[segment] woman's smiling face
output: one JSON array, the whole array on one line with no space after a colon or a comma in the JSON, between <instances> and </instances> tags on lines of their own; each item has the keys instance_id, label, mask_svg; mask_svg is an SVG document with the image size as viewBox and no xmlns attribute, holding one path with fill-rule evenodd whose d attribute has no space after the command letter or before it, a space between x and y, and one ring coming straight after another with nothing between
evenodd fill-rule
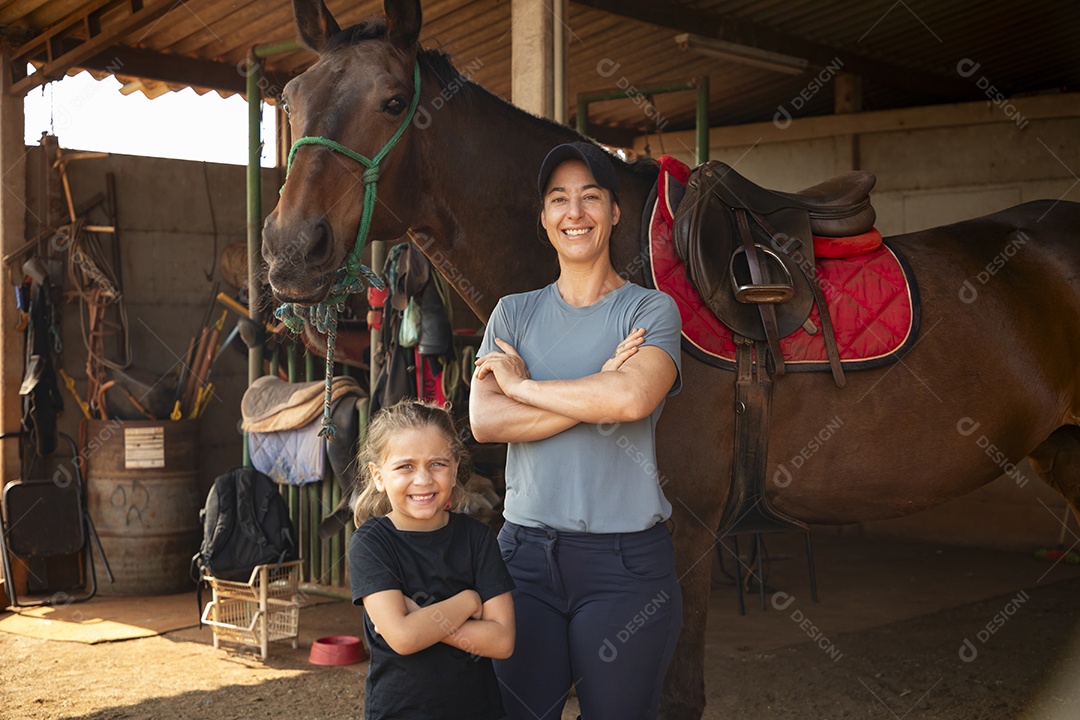
<instances>
[{"instance_id":1,"label":"woman's smiling face","mask_svg":"<svg viewBox=\"0 0 1080 720\"><path fill-rule=\"evenodd\" d=\"M608 248L612 231L619 219L620 212L609 191L599 185L584 161L570 159L559 164L552 173L544 193L541 222L561 261L575 263L590 262L608 257Z\"/></svg>"}]
</instances>

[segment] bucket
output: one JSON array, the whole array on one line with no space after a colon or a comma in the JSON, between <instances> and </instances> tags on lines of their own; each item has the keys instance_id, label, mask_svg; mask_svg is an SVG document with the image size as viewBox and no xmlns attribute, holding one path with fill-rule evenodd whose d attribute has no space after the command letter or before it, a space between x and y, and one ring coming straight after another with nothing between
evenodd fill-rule
<instances>
[{"instance_id":1,"label":"bucket","mask_svg":"<svg viewBox=\"0 0 1080 720\"><path fill-rule=\"evenodd\" d=\"M195 587L190 575L190 560L198 550L203 536L198 516L201 506L198 466L198 424L196 420L152 421L91 420L84 423L84 452L88 509L115 579L111 584L99 570L98 593L102 595L157 595L186 591Z\"/></svg>"}]
</instances>

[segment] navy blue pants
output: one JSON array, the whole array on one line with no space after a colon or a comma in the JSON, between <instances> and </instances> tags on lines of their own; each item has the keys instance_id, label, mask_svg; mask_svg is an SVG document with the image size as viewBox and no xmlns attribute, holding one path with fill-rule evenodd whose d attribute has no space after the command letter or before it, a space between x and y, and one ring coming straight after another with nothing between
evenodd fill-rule
<instances>
[{"instance_id":1,"label":"navy blue pants","mask_svg":"<svg viewBox=\"0 0 1080 720\"><path fill-rule=\"evenodd\" d=\"M606 534L569 533L521 526L507 522L498 536L503 558L518 587L513 592L516 622L516 644L512 658L494 661L508 720L559 720L572 684L576 687L583 720L652 720L658 716L661 691L681 625L681 594L675 570L671 533L663 523L638 533Z\"/></svg>"}]
</instances>

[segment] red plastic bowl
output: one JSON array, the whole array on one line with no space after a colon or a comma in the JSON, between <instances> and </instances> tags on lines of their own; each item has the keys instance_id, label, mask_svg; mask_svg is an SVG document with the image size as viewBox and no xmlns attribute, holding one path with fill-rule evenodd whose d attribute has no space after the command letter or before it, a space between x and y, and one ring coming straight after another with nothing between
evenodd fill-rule
<instances>
[{"instance_id":1,"label":"red plastic bowl","mask_svg":"<svg viewBox=\"0 0 1080 720\"><path fill-rule=\"evenodd\" d=\"M358 637L350 636L329 636L315 640L311 648L309 656L309 662L316 665L329 666L340 666L353 664L365 660L367 656L362 642Z\"/></svg>"}]
</instances>

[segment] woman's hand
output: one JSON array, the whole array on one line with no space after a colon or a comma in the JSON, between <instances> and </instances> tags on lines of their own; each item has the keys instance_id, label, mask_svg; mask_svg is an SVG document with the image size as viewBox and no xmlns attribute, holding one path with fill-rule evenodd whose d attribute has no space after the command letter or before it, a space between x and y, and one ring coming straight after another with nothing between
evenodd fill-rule
<instances>
[{"instance_id":1,"label":"woman's hand","mask_svg":"<svg viewBox=\"0 0 1080 720\"><path fill-rule=\"evenodd\" d=\"M601 372L608 372L617 370L631 357L636 354L639 347L643 342L646 331L642 328L636 328L631 331L623 341L621 341L615 349L614 354L602 365Z\"/></svg>"},{"instance_id":2,"label":"woman's hand","mask_svg":"<svg viewBox=\"0 0 1080 720\"><path fill-rule=\"evenodd\" d=\"M507 397L512 397L512 388L522 382L530 379L530 375L524 361L517 352L515 348L497 337L494 341L501 351L493 351L476 359L476 380L482 380L490 374L494 376L500 388Z\"/></svg>"}]
</instances>

